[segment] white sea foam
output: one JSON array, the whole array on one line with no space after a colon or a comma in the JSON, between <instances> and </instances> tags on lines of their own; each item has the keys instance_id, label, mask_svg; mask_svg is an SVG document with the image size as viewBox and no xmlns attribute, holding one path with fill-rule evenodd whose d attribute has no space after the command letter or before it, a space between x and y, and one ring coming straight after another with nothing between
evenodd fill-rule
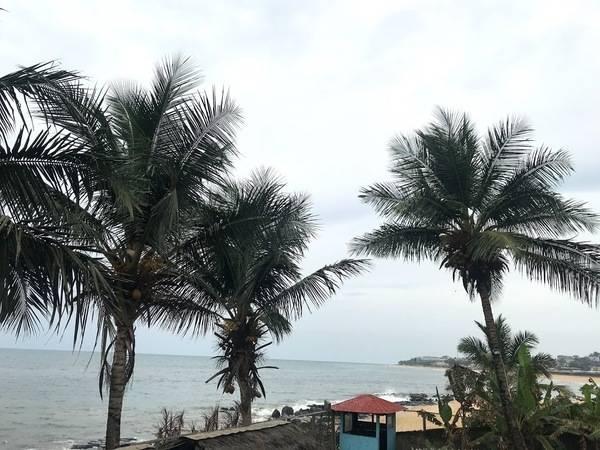
<instances>
[{"instance_id":1,"label":"white sea foam","mask_svg":"<svg viewBox=\"0 0 600 450\"><path fill-rule=\"evenodd\" d=\"M409 400L409 396L407 394L403 394L390 391L386 391L382 393L374 393L373 395L383 399L394 403L398 402L407 401Z\"/></svg>"},{"instance_id":2,"label":"white sea foam","mask_svg":"<svg viewBox=\"0 0 600 450\"><path fill-rule=\"evenodd\" d=\"M293 408L294 412L304 409L308 409L310 405L321 405L323 404L322 400L321 402L312 400L299 400L301 401L292 402L287 404L277 405L266 407L258 408L253 410L254 420L258 422L267 420L271 418L274 410L277 409L281 412L281 411L284 406L289 406Z\"/></svg>"},{"instance_id":3,"label":"white sea foam","mask_svg":"<svg viewBox=\"0 0 600 450\"><path fill-rule=\"evenodd\" d=\"M287 404L266 406L264 407L253 409L254 420L258 422L268 420L272 417L272 414L275 409L281 411L284 406L291 406L295 412L304 409L308 409L312 405L322 405L323 401L309 400L299 400L301 401L292 402ZM406 394L397 393L390 390L380 393L373 393L375 396L394 403L399 402L408 401L410 397ZM348 398L334 399L331 403L335 404L348 399Z\"/></svg>"}]
</instances>

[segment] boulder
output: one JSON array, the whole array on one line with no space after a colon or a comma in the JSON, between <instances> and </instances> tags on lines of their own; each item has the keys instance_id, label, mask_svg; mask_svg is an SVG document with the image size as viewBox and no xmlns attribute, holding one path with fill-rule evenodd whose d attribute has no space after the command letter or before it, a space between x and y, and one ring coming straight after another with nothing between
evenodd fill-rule
<instances>
[{"instance_id":1,"label":"boulder","mask_svg":"<svg viewBox=\"0 0 600 450\"><path fill-rule=\"evenodd\" d=\"M277 419L281 417L281 414L279 410L277 409L275 409L272 414L270 418Z\"/></svg>"},{"instance_id":2,"label":"boulder","mask_svg":"<svg viewBox=\"0 0 600 450\"><path fill-rule=\"evenodd\" d=\"M291 407L286 405L286 406L283 407L281 412L282 416L293 416L294 414L294 409Z\"/></svg>"},{"instance_id":3,"label":"boulder","mask_svg":"<svg viewBox=\"0 0 600 450\"><path fill-rule=\"evenodd\" d=\"M428 401L430 397L428 394L422 393L412 393L408 395L411 402L426 402Z\"/></svg>"}]
</instances>

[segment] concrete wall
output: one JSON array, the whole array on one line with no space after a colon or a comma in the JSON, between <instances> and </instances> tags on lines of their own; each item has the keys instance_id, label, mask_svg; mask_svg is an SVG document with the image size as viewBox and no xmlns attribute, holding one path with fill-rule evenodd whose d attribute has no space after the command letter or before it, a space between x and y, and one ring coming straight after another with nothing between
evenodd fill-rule
<instances>
[{"instance_id":1,"label":"concrete wall","mask_svg":"<svg viewBox=\"0 0 600 450\"><path fill-rule=\"evenodd\" d=\"M387 435L387 450L396 450L396 439L395 424L396 414L391 414L387 416L386 420L387 422L387 427L386 431Z\"/></svg>"}]
</instances>

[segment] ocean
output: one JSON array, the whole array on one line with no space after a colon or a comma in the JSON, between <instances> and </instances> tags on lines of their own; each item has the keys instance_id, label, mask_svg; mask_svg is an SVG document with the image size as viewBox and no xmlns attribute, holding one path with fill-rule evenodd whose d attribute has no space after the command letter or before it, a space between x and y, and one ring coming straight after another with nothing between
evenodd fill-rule
<instances>
[{"instance_id":1,"label":"ocean","mask_svg":"<svg viewBox=\"0 0 600 450\"><path fill-rule=\"evenodd\" d=\"M103 438L107 403L107 397L102 402L98 390L99 355L81 352L0 349L0 450L67 450L74 444ZM288 405L297 409L312 403L341 400L363 393L374 393L392 401L406 400L409 393L434 393L436 386L442 391L446 384L443 370L406 367L390 364L370 364L281 360L268 360L265 364L278 366L279 370L264 370L262 375L268 397L255 401L254 412L256 419L268 419L274 409ZM122 436L143 440L152 438L162 407L176 411L184 410L186 420L202 421L202 414L215 405L230 406L237 396L217 392L216 381L206 385L205 381L215 372L214 361L208 357L138 354L134 376L126 392L122 421Z\"/></svg>"}]
</instances>

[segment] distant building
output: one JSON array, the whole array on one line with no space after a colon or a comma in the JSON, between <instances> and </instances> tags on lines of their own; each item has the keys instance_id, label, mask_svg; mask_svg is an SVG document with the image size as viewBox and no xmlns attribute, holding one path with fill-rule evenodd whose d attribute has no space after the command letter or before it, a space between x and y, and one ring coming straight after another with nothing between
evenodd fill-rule
<instances>
[{"instance_id":1,"label":"distant building","mask_svg":"<svg viewBox=\"0 0 600 450\"><path fill-rule=\"evenodd\" d=\"M562 355L558 355L556 358L557 362L558 360L559 365L563 365L572 363L576 358L579 358L576 356Z\"/></svg>"},{"instance_id":2,"label":"distant building","mask_svg":"<svg viewBox=\"0 0 600 450\"><path fill-rule=\"evenodd\" d=\"M422 357L418 357L414 358L415 361L426 362L432 362L445 361L450 358L446 356L439 357L433 356L420 356Z\"/></svg>"}]
</instances>

